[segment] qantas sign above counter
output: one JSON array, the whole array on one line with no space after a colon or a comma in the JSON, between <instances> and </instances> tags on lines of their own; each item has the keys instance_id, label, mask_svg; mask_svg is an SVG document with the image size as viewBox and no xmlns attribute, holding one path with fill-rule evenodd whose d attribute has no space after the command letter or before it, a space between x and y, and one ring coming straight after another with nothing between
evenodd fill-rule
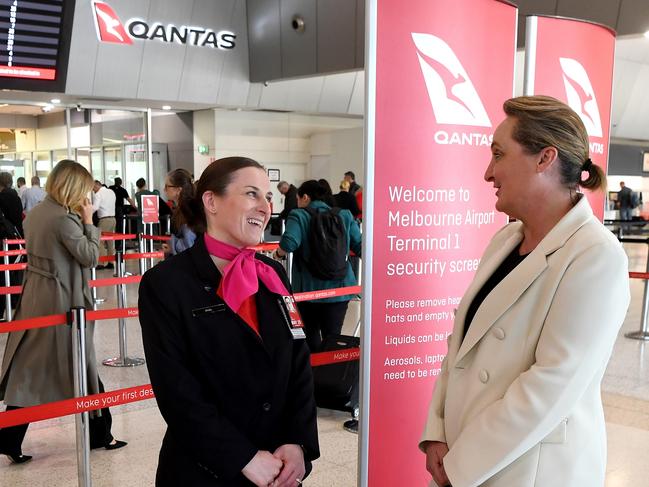
<instances>
[{"instance_id":1,"label":"qantas sign above counter","mask_svg":"<svg viewBox=\"0 0 649 487\"><path fill-rule=\"evenodd\" d=\"M155 41L226 50L234 49L236 36L233 32L226 30L216 31L210 28L193 26L176 26L172 24L164 24L160 22L152 22L139 18L130 18L123 24L117 14L108 3L101 1L93 1L94 18L99 41L120 44L131 45L135 39L147 41Z\"/></svg>"}]
</instances>

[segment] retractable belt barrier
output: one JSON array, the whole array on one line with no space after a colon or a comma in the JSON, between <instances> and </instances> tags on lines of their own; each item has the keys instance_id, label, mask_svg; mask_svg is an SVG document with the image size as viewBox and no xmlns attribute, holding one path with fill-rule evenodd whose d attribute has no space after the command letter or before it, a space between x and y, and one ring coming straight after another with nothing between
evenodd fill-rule
<instances>
[{"instance_id":1,"label":"retractable belt barrier","mask_svg":"<svg viewBox=\"0 0 649 487\"><path fill-rule=\"evenodd\" d=\"M162 236L155 235L151 235L141 234L141 238L145 240L162 241L167 241L171 240L171 236L167 235L160 235Z\"/></svg>"},{"instance_id":2,"label":"retractable belt barrier","mask_svg":"<svg viewBox=\"0 0 649 487\"><path fill-rule=\"evenodd\" d=\"M39 421L111 407L155 398L150 384L146 384L102 393L48 403L0 413L0 428ZM358 360L360 359L360 348L356 347L342 350L313 353L310 358L312 367L327 365ZM87 312L87 318L91 319L91 312Z\"/></svg>"},{"instance_id":3,"label":"retractable belt barrier","mask_svg":"<svg viewBox=\"0 0 649 487\"><path fill-rule=\"evenodd\" d=\"M641 318L640 328L638 331L625 333L626 338L645 341L649 341L649 323L648 325L649 314L649 258L647 264L647 272L629 272L629 277L632 279L640 279L644 280L643 304ZM647 239L645 243L649 244L649 239ZM629 239L620 239L624 241Z\"/></svg>"}]
</instances>

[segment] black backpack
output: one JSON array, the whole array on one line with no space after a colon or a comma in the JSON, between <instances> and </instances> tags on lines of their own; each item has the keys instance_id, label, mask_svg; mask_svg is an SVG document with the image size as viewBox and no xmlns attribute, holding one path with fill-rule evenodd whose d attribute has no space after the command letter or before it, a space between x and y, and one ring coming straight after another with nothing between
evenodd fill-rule
<instances>
[{"instance_id":1,"label":"black backpack","mask_svg":"<svg viewBox=\"0 0 649 487\"><path fill-rule=\"evenodd\" d=\"M15 226L4 214L0 209L0 240L7 239L21 239L22 237Z\"/></svg>"},{"instance_id":2,"label":"black backpack","mask_svg":"<svg viewBox=\"0 0 649 487\"><path fill-rule=\"evenodd\" d=\"M310 256L305 261L306 267L314 277L323 280L340 280L346 278L348 263L348 248L346 230L342 218L339 214L341 208L334 208L322 212L308 207L303 209L307 211L311 217L308 232L308 239L310 250Z\"/></svg>"}]
</instances>

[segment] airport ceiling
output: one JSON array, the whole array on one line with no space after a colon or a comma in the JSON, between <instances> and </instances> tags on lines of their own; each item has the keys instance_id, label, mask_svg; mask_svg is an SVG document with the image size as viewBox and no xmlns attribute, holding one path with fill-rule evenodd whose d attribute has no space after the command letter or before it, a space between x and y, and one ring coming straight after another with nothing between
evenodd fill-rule
<instances>
[{"instance_id":1,"label":"airport ceiling","mask_svg":"<svg viewBox=\"0 0 649 487\"><path fill-rule=\"evenodd\" d=\"M583 19L603 24L616 30L618 37L616 48L611 133L613 139L649 141L649 99L646 95L646 88L649 84L649 39L641 35L649 30L649 0L512 0L519 8L519 47L525 42L525 18L529 15L552 15ZM354 111L342 112L341 116L357 116L363 113L363 71L357 75L350 73L325 75L302 80L296 79L273 82L269 87L258 87L264 94L267 90L271 96L260 96L258 106L247 107L243 110L270 109L319 114L317 104L310 104L313 108L297 108L290 105L291 99L319 99L325 86L337 85L336 94L327 93L337 106L354 106ZM41 106L30 106L30 103L47 103L52 98L60 98L63 105L102 108L144 109L150 107L156 112L166 102L154 100L87 99L66 95L48 93L5 91L0 94L0 104L10 102L10 106L0 106L0 114L39 115ZM187 111L214 108L206 104L180 103L173 106L175 111ZM516 94L521 94L522 89L518 88ZM522 54L517 58L522 62ZM522 87L522 77L518 84ZM311 93L314 89L319 92Z\"/></svg>"},{"instance_id":2,"label":"airport ceiling","mask_svg":"<svg viewBox=\"0 0 649 487\"><path fill-rule=\"evenodd\" d=\"M518 40L519 46L523 46L525 35L525 17L529 15L552 15L587 20L603 24L614 29L618 36L623 36L641 34L649 30L649 0L514 0L513 3L519 6L519 23Z\"/></svg>"}]
</instances>

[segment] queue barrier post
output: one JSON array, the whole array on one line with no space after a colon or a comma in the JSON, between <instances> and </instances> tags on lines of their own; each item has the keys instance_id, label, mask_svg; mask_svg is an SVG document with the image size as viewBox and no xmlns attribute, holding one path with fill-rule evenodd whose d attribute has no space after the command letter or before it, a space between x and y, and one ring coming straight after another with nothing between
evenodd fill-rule
<instances>
[{"instance_id":1,"label":"queue barrier post","mask_svg":"<svg viewBox=\"0 0 649 487\"><path fill-rule=\"evenodd\" d=\"M649 280L644 279L643 304L641 319L641 327L639 331L625 333L625 337L631 339L647 341L649 340L648 320L649 310ZM646 268L646 272L649 273L649 239L644 240L648 247L648 254Z\"/></svg>"},{"instance_id":2,"label":"queue barrier post","mask_svg":"<svg viewBox=\"0 0 649 487\"><path fill-rule=\"evenodd\" d=\"M11 294L5 294L5 311L6 321L9 322L13 320L12 311L12 298ZM10 277L10 271L5 269L4 274L5 286L11 286ZM3 251L7 252L9 249L7 239L3 239L3 243L2 245ZM5 265L9 265L10 259L8 255L3 255L3 262Z\"/></svg>"},{"instance_id":3,"label":"queue barrier post","mask_svg":"<svg viewBox=\"0 0 649 487\"><path fill-rule=\"evenodd\" d=\"M94 285L92 288L91 286L91 295L93 303L93 310L97 310L97 305L104 302L106 300L98 297L98 294L97 289ZM97 276L96 267L92 267L90 270L91 278L93 281L97 279Z\"/></svg>"},{"instance_id":4,"label":"queue barrier post","mask_svg":"<svg viewBox=\"0 0 649 487\"><path fill-rule=\"evenodd\" d=\"M132 367L142 365L146 362L143 358L134 358L128 357L127 350L127 345L126 322L125 318L121 317L118 321L119 347L119 356L113 358L105 359L102 363L107 366L118 367ZM126 289L125 284L121 283L116 285L117 297L117 304L119 309L123 309L127 307L126 300ZM117 278L124 278L124 262L122 252L115 252L115 268L117 272Z\"/></svg>"},{"instance_id":5,"label":"queue barrier post","mask_svg":"<svg viewBox=\"0 0 649 487\"><path fill-rule=\"evenodd\" d=\"M73 372L74 376L74 389L75 397L88 396L86 333L86 310L82 307L73 307L68 315L68 322L72 329ZM78 479L78 487L91 487L90 454L89 421L89 412L85 411L75 415L75 420L77 447Z\"/></svg>"},{"instance_id":6,"label":"queue barrier post","mask_svg":"<svg viewBox=\"0 0 649 487\"><path fill-rule=\"evenodd\" d=\"M147 252L154 252L154 242L153 238L149 239L148 240L148 245ZM151 224L147 224L149 229L149 235L153 237L154 235L154 223L149 223ZM149 269L153 267L154 265L153 259L152 257L148 259L148 267Z\"/></svg>"},{"instance_id":7,"label":"queue barrier post","mask_svg":"<svg viewBox=\"0 0 649 487\"><path fill-rule=\"evenodd\" d=\"M141 254L145 253L145 238L144 240L142 233L138 234L138 245L139 253ZM142 256L139 260L139 267L140 275L144 275L147 269L146 263L146 259Z\"/></svg>"}]
</instances>

